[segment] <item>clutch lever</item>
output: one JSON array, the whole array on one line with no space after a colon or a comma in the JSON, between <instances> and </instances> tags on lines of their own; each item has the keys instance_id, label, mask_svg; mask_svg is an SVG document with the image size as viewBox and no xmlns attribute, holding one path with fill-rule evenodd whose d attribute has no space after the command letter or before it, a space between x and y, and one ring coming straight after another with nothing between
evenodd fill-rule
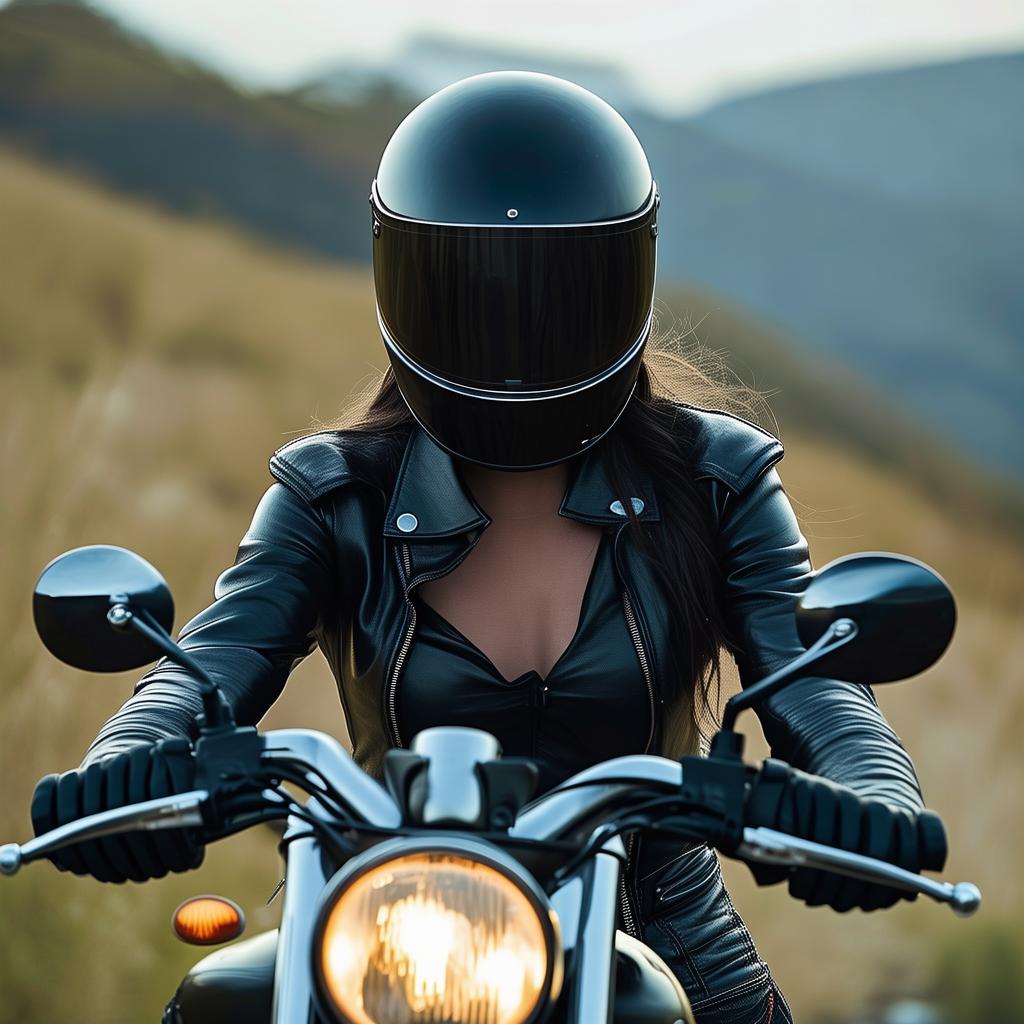
<instances>
[{"instance_id":1,"label":"clutch lever","mask_svg":"<svg viewBox=\"0 0 1024 1024\"><path fill-rule=\"evenodd\" d=\"M145 831L184 827L203 826L202 808L209 796L208 790L195 790L189 792L162 797L92 814L57 827L23 844L11 843L0 846L0 875L15 875L22 865L47 856L51 853L78 842L128 831Z\"/></svg>"},{"instance_id":2,"label":"clutch lever","mask_svg":"<svg viewBox=\"0 0 1024 1024\"><path fill-rule=\"evenodd\" d=\"M762 863L782 866L803 867L829 871L868 882L880 883L909 892L922 893L941 903L947 903L958 917L968 917L976 912L981 902L981 891L970 882L942 883L880 860L817 843L764 827L745 827L743 831L743 841L735 850L734 856Z\"/></svg>"}]
</instances>

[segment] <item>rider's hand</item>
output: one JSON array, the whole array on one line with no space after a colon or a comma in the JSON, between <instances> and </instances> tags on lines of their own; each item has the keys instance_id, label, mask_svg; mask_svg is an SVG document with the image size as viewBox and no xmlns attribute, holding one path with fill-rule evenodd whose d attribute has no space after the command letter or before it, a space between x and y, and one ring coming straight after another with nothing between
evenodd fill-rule
<instances>
[{"instance_id":1,"label":"rider's hand","mask_svg":"<svg viewBox=\"0 0 1024 1024\"><path fill-rule=\"evenodd\" d=\"M745 825L770 827L782 832L892 863L913 872L942 869L946 855L946 839L941 820L932 811L911 812L877 800L864 799L845 786L796 770L781 761L766 760L748 799ZM751 869L759 884L770 884L788 878L790 894L812 906L827 905L840 912L856 909L875 910L891 906L901 899L914 900L917 895L879 884L853 879L830 872L805 868L791 869L751 864Z\"/></svg>"},{"instance_id":2,"label":"rider's hand","mask_svg":"<svg viewBox=\"0 0 1024 1024\"><path fill-rule=\"evenodd\" d=\"M192 790L195 772L189 740L174 738L151 745L139 746L81 769L44 777L36 786L31 807L32 824L37 836L50 829L100 811ZM199 867L205 852L189 829L170 829L130 832L82 842L53 853L49 858L57 867L108 882L141 881Z\"/></svg>"}]
</instances>

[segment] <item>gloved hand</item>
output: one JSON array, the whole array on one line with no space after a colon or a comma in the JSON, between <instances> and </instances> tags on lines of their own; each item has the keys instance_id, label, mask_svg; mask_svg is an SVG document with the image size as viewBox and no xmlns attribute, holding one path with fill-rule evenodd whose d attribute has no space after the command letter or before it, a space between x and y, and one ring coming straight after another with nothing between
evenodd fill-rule
<instances>
[{"instance_id":1,"label":"gloved hand","mask_svg":"<svg viewBox=\"0 0 1024 1024\"><path fill-rule=\"evenodd\" d=\"M745 825L764 826L795 836L893 863L910 871L940 870L945 862L947 848L945 832L939 816L928 810L914 813L877 800L863 799L849 788L793 768L783 762L772 759L766 760L748 796ZM901 899L915 900L916 894L815 869L749 864L759 885L773 884L788 878L790 894L811 906L827 905L843 913L857 907L866 911L889 907Z\"/></svg>"},{"instance_id":2,"label":"gloved hand","mask_svg":"<svg viewBox=\"0 0 1024 1024\"><path fill-rule=\"evenodd\" d=\"M36 786L31 807L32 824L36 835L87 815L141 801L189 791L194 787L195 770L190 744L186 738L175 738L137 747L81 769L44 777ZM59 868L81 875L89 874L104 882L142 881L199 867L206 851L191 828L130 832L79 843L56 852L48 858Z\"/></svg>"}]
</instances>

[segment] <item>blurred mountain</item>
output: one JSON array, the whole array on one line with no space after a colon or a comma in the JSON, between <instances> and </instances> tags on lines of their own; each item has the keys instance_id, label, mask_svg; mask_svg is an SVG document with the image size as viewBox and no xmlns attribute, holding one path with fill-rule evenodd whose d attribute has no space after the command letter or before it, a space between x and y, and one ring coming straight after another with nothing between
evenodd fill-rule
<instances>
[{"instance_id":1,"label":"blurred mountain","mask_svg":"<svg viewBox=\"0 0 1024 1024\"><path fill-rule=\"evenodd\" d=\"M1024 53L854 76L777 90L720 105L689 123L704 136L696 146L663 125L641 127L654 166L660 169L666 207L679 214L664 237L668 264L695 279L706 281L878 382L949 439L958 439L990 465L1024 472L1024 446L1016 441L1024 424L1024 127L1019 108L1024 92ZM701 191L675 197L672 182L709 182L714 174L710 204Z\"/></svg>"},{"instance_id":2,"label":"blurred mountain","mask_svg":"<svg viewBox=\"0 0 1024 1024\"><path fill-rule=\"evenodd\" d=\"M859 187L788 166L714 136L699 123L674 124L633 119L659 177L666 225L659 237L661 265L670 275L706 284L768 318L803 344L830 355L874 381L945 438L961 445L984 463L1019 475L1024 472L1024 447L1015 441L1024 427L1024 299L1019 270L1024 263L1024 237L1008 209L1003 217L997 202L986 213L950 202L900 200L864 184ZM980 178L987 158L978 152Z\"/></svg>"},{"instance_id":3,"label":"blurred mountain","mask_svg":"<svg viewBox=\"0 0 1024 1024\"><path fill-rule=\"evenodd\" d=\"M375 86L390 85L420 99L462 78L491 71L510 70L536 71L568 79L601 96L619 110L632 110L641 104L621 69L607 63L580 59L565 55L546 56L498 47L483 47L428 33L420 33L408 38L398 51L389 57L386 64L348 62L334 66L312 77L304 92L306 96L324 101L349 103L361 99Z\"/></svg>"},{"instance_id":4,"label":"blurred mountain","mask_svg":"<svg viewBox=\"0 0 1024 1024\"><path fill-rule=\"evenodd\" d=\"M985 58L816 83L735 100L689 120L667 119L633 108L629 115L650 156L663 195L660 281L686 282L743 306L803 347L837 361L885 391L923 424L991 468L1024 477L1024 354L1024 298L1019 269L1024 263L1024 119L1015 116L1011 99L1024 86L1024 57ZM574 77L629 109L628 84L605 68L418 37L386 70L360 64L318 76L305 87L285 95L248 94L214 74L162 53L80 4L21 0L0 11L0 132L7 139L95 174L119 188L155 198L176 209L242 223L279 241L362 263L370 258L366 192L380 153L395 125L422 94L482 67L526 67Z\"/></svg>"},{"instance_id":5,"label":"blurred mountain","mask_svg":"<svg viewBox=\"0 0 1024 1024\"><path fill-rule=\"evenodd\" d=\"M18 0L0 11L0 133L7 138L90 173L127 192L154 197L174 209L238 221L277 240L362 262L368 258L368 190L379 152L412 101L380 86L356 106L324 110L291 96L251 95L192 63L165 54L83 4L66 0Z\"/></svg>"},{"instance_id":6,"label":"blurred mountain","mask_svg":"<svg viewBox=\"0 0 1024 1024\"><path fill-rule=\"evenodd\" d=\"M1024 223L1022 172L1024 165L1024 133L1020 125L1019 101L1024 95L1024 54L1019 53L831 79L772 90L723 102L697 118L695 122L726 142L762 154L781 164L849 186L868 189L892 199L914 203L950 204L984 216Z\"/></svg>"}]
</instances>

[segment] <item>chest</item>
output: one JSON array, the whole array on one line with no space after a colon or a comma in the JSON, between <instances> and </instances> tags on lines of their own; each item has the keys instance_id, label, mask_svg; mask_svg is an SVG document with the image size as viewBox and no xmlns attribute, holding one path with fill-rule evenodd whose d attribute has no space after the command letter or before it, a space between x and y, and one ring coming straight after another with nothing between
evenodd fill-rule
<instances>
[{"instance_id":1,"label":"chest","mask_svg":"<svg viewBox=\"0 0 1024 1024\"><path fill-rule=\"evenodd\" d=\"M413 599L417 610L416 625L397 684L391 692L398 736L410 738L429 726L444 725L483 729L494 735L507 755L530 757L536 763L544 790L604 758L647 751L651 747L655 726L655 697L642 646L630 630L626 599L614 563L612 537L599 535L594 556L581 546L584 565L588 556L593 562L581 592L569 589L576 618L559 637L552 628L551 616L527 605L518 610L508 593L495 588L500 600L495 606L510 619L491 634L485 617L480 635L495 642L486 650L464 632L475 617L471 614L456 626L417 593ZM481 601L468 608L478 614Z\"/></svg>"},{"instance_id":2,"label":"chest","mask_svg":"<svg viewBox=\"0 0 1024 1024\"><path fill-rule=\"evenodd\" d=\"M418 596L491 660L500 675L509 681L531 670L545 678L570 644L578 628L584 599L593 572L603 530L556 516L533 520L509 520L493 523L466 558L450 573L421 585Z\"/></svg>"}]
</instances>

